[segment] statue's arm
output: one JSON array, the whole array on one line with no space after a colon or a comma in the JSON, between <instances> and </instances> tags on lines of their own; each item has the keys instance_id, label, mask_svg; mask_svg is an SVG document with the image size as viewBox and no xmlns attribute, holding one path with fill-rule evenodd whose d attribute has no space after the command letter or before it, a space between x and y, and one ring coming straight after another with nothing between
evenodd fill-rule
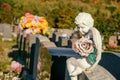
<instances>
[{"instance_id":1,"label":"statue's arm","mask_svg":"<svg viewBox=\"0 0 120 80\"><path fill-rule=\"evenodd\" d=\"M98 64L101 59L101 51L97 50L96 62L95 63L91 65L91 67L86 70L88 71L92 71Z\"/></svg>"},{"instance_id":2,"label":"statue's arm","mask_svg":"<svg viewBox=\"0 0 120 80\"><path fill-rule=\"evenodd\" d=\"M96 62L94 64L93 63L91 67L86 70L90 71L93 70L98 64L101 59L102 49L102 41L101 36L98 30L94 28L93 27L92 33L93 31L93 38L95 45L96 49L97 49Z\"/></svg>"}]
</instances>

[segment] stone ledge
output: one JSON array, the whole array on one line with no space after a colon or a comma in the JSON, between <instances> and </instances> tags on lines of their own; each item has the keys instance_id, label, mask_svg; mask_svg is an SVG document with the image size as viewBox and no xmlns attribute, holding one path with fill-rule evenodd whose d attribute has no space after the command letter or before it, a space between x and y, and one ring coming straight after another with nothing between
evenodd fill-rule
<instances>
[{"instance_id":1,"label":"stone ledge","mask_svg":"<svg viewBox=\"0 0 120 80\"><path fill-rule=\"evenodd\" d=\"M101 66L99 65L97 65L95 69L91 72L90 73L84 72L79 78L79 80L116 80L116 79L111 73Z\"/></svg>"}]
</instances>

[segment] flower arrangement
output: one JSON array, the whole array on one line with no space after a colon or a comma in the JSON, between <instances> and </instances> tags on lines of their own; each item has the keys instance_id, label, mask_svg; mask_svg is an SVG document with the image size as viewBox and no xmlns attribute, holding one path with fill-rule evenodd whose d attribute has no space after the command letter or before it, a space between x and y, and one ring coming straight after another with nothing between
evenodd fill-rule
<instances>
[{"instance_id":1,"label":"flower arrangement","mask_svg":"<svg viewBox=\"0 0 120 80\"><path fill-rule=\"evenodd\" d=\"M30 33L34 34L39 33L45 34L48 26L48 23L46 19L44 18L46 17L41 17L33 15L34 14L26 13L25 15L20 18L19 25L20 28L26 32L24 33L30 34Z\"/></svg>"},{"instance_id":2,"label":"flower arrangement","mask_svg":"<svg viewBox=\"0 0 120 80\"><path fill-rule=\"evenodd\" d=\"M75 42L74 47L73 45L73 49L74 51L82 56L88 56L92 51L93 53L93 49L94 50L92 41L84 37L81 38Z\"/></svg>"}]
</instances>

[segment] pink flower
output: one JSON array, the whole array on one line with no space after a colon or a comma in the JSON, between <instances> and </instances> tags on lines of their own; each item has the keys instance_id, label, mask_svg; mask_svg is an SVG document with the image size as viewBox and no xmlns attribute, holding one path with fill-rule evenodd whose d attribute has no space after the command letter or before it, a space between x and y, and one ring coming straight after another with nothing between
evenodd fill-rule
<instances>
[{"instance_id":1,"label":"pink flower","mask_svg":"<svg viewBox=\"0 0 120 80\"><path fill-rule=\"evenodd\" d=\"M93 48L94 50L93 46L93 42L90 40L84 37L81 38L75 42L74 47L73 45L73 49L74 51L82 56L88 56L92 51L93 53Z\"/></svg>"},{"instance_id":2,"label":"pink flower","mask_svg":"<svg viewBox=\"0 0 120 80\"><path fill-rule=\"evenodd\" d=\"M38 62L37 67L37 71L40 72L41 68L41 62Z\"/></svg>"},{"instance_id":3,"label":"pink flower","mask_svg":"<svg viewBox=\"0 0 120 80\"><path fill-rule=\"evenodd\" d=\"M10 69L13 71L17 72L21 72L22 70L22 64L18 63L20 62L12 61L11 66L10 64Z\"/></svg>"}]
</instances>

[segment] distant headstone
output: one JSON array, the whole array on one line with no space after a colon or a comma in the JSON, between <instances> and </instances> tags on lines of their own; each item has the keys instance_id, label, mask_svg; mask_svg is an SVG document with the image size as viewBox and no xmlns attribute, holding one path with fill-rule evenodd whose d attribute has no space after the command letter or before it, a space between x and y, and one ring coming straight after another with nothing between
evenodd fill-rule
<instances>
[{"instance_id":1,"label":"distant headstone","mask_svg":"<svg viewBox=\"0 0 120 80\"><path fill-rule=\"evenodd\" d=\"M57 30L55 28L51 28L50 33L48 36L49 39L52 39L53 35L53 33Z\"/></svg>"},{"instance_id":2,"label":"distant headstone","mask_svg":"<svg viewBox=\"0 0 120 80\"><path fill-rule=\"evenodd\" d=\"M0 24L0 35L3 35L3 30L4 28L3 24Z\"/></svg>"},{"instance_id":3,"label":"distant headstone","mask_svg":"<svg viewBox=\"0 0 120 80\"><path fill-rule=\"evenodd\" d=\"M73 32L73 30L71 29L58 29L58 33L60 33L62 34L60 35L65 34L68 36L66 37L70 37Z\"/></svg>"},{"instance_id":4,"label":"distant headstone","mask_svg":"<svg viewBox=\"0 0 120 80\"><path fill-rule=\"evenodd\" d=\"M61 37L61 33L56 32L54 33L53 34L52 41L54 42L58 42L59 38L60 35Z\"/></svg>"},{"instance_id":5,"label":"distant headstone","mask_svg":"<svg viewBox=\"0 0 120 80\"><path fill-rule=\"evenodd\" d=\"M66 37L61 36L59 37L58 46L60 47L64 47L68 46L68 38Z\"/></svg>"},{"instance_id":6,"label":"distant headstone","mask_svg":"<svg viewBox=\"0 0 120 80\"><path fill-rule=\"evenodd\" d=\"M68 42L68 46L69 48L73 48L73 46L75 42L77 39L76 39L72 38L74 39L69 39Z\"/></svg>"},{"instance_id":7,"label":"distant headstone","mask_svg":"<svg viewBox=\"0 0 120 80\"><path fill-rule=\"evenodd\" d=\"M109 40L108 46L111 47L117 47L117 36L111 36L110 35Z\"/></svg>"},{"instance_id":8,"label":"distant headstone","mask_svg":"<svg viewBox=\"0 0 120 80\"><path fill-rule=\"evenodd\" d=\"M12 29L10 25L8 24L3 24L4 27L3 30L4 28L3 33L3 38L2 39L3 41L6 40L12 41Z\"/></svg>"},{"instance_id":9,"label":"distant headstone","mask_svg":"<svg viewBox=\"0 0 120 80\"><path fill-rule=\"evenodd\" d=\"M13 28L13 36L15 36L15 37L19 34L20 30L20 28L19 27L14 25Z\"/></svg>"}]
</instances>

